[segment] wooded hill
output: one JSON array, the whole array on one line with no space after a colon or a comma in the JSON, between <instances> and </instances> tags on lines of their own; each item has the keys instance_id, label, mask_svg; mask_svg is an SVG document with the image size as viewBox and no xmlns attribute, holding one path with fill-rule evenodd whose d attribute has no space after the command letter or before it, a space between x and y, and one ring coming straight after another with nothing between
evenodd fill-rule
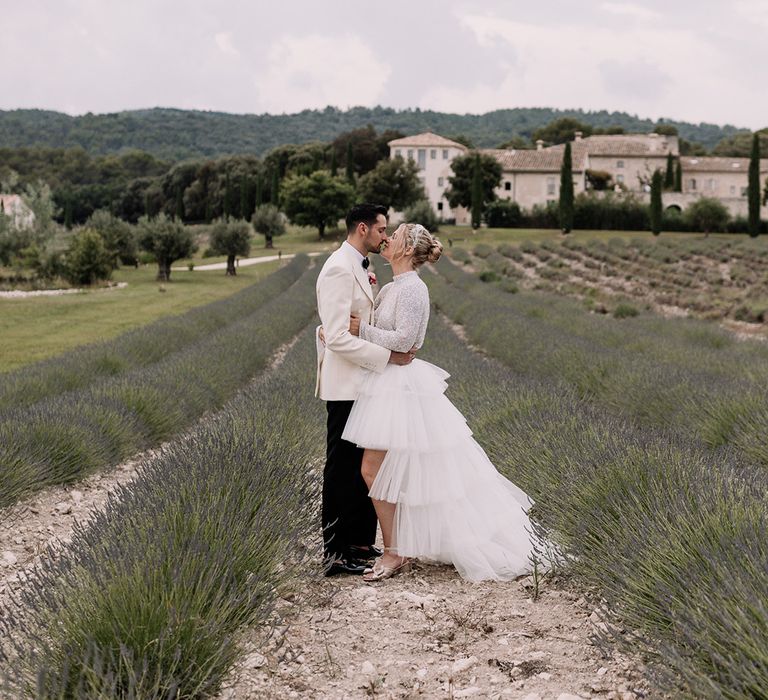
<instances>
[{"instance_id":1,"label":"wooded hill","mask_svg":"<svg viewBox=\"0 0 768 700\"><path fill-rule=\"evenodd\" d=\"M357 107L344 111L331 107L321 110L305 110L296 114L270 115L244 115L161 108L98 115L90 114L74 117L58 112L39 110L0 111L0 147L12 148L27 147L69 148L79 146L92 154L105 154L139 150L170 160L248 153L260 155L281 144L332 140L340 133L371 124L379 131L394 129L409 134L430 130L449 137L463 136L479 147L496 147L517 136L529 139L535 130L560 117L571 117L598 128L621 127L627 132L650 132L659 122L619 112L522 108L498 110L481 115L462 115L416 109L398 110L383 107L369 108ZM718 142L743 130L731 125L698 124L666 120L662 123L676 126L682 139L702 144L708 150L714 148Z\"/></svg>"}]
</instances>

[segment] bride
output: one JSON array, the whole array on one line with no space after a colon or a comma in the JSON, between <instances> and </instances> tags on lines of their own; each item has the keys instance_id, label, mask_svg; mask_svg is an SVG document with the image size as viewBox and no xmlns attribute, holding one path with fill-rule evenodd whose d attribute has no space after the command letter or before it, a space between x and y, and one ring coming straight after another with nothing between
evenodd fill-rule
<instances>
[{"instance_id":1,"label":"bride","mask_svg":"<svg viewBox=\"0 0 768 700\"><path fill-rule=\"evenodd\" d=\"M385 552L363 576L366 581L383 580L409 568L410 558L422 558L453 564L461 576L469 580L509 580L529 571L533 549L527 512L531 503L523 491L499 474L473 436L463 416L445 396L447 373L438 367L418 359L405 366L388 365L383 373L367 372L341 438L365 448L361 470L375 508L384 541ZM391 265L395 280L382 288L375 301L374 326L352 317L349 332L393 351L406 352L422 346L426 333L430 307L428 290L416 271L426 262L437 262L442 252L442 244L419 224L402 224L393 234L381 254Z\"/></svg>"}]
</instances>

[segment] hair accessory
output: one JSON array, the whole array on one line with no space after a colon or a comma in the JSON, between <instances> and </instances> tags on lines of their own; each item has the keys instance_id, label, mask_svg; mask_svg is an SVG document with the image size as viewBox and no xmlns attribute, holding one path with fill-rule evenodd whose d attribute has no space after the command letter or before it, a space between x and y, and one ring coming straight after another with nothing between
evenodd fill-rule
<instances>
[{"instance_id":1,"label":"hair accessory","mask_svg":"<svg viewBox=\"0 0 768 700\"><path fill-rule=\"evenodd\" d=\"M410 232L411 241L414 248L417 246L423 233L428 233L425 227L419 224L414 224Z\"/></svg>"}]
</instances>

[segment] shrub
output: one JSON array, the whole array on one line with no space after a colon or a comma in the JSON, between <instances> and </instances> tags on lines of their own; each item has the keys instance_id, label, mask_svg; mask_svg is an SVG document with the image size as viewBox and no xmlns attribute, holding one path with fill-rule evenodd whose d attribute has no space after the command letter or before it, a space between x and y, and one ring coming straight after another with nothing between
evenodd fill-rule
<instances>
[{"instance_id":1,"label":"shrub","mask_svg":"<svg viewBox=\"0 0 768 700\"><path fill-rule=\"evenodd\" d=\"M511 294L515 294L519 292L519 288L515 281L508 279L504 279L501 286L504 291Z\"/></svg>"},{"instance_id":2,"label":"shrub","mask_svg":"<svg viewBox=\"0 0 768 700\"><path fill-rule=\"evenodd\" d=\"M487 283L497 282L501 279L499 275L495 272L491 270L487 270L479 273L479 278L482 282Z\"/></svg>"},{"instance_id":3,"label":"shrub","mask_svg":"<svg viewBox=\"0 0 768 700\"><path fill-rule=\"evenodd\" d=\"M138 248L135 230L131 225L115 216L107 210L102 209L94 212L85 223L86 227L96 230L100 234L111 257L113 267L117 268L120 264L133 265L137 264Z\"/></svg>"},{"instance_id":4,"label":"shrub","mask_svg":"<svg viewBox=\"0 0 768 700\"><path fill-rule=\"evenodd\" d=\"M583 193L576 196L574 215L574 227L578 229L624 230L649 230L649 212L648 207L632 196L627 194L617 195L611 192L600 195L593 193Z\"/></svg>"},{"instance_id":5,"label":"shrub","mask_svg":"<svg viewBox=\"0 0 768 700\"><path fill-rule=\"evenodd\" d=\"M485 217L488 227L493 228L515 228L520 226L522 222L522 212L518 203L508 200L498 200L490 202L486 207L485 212Z\"/></svg>"},{"instance_id":6,"label":"shrub","mask_svg":"<svg viewBox=\"0 0 768 700\"><path fill-rule=\"evenodd\" d=\"M484 259L488 258L491 254L495 252L492 246L484 243L480 243L475 246L473 251L474 255L480 258Z\"/></svg>"},{"instance_id":7,"label":"shrub","mask_svg":"<svg viewBox=\"0 0 768 700\"><path fill-rule=\"evenodd\" d=\"M620 319L628 318L638 316L639 312L637 308L629 304L625 303L619 303L614 310L613 315L615 318Z\"/></svg>"},{"instance_id":8,"label":"shrub","mask_svg":"<svg viewBox=\"0 0 768 700\"><path fill-rule=\"evenodd\" d=\"M522 224L524 227L537 228L559 228L559 208L557 202L551 201L543 205L535 204L529 213L524 216Z\"/></svg>"},{"instance_id":9,"label":"shrub","mask_svg":"<svg viewBox=\"0 0 768 700\"><path fill-rule=\"evenodd\" d=\"M98 232L89 228L83 228L74 236L66 253L65 274L68 280L74 284L92 285L96 282L109 279L113 268L113 255L106 247L102 238Z\"/></svg>"},{"instance_id":10,"label":"shrub","mask_svg":"<svg viewBox=\"0 0 768 700\"><path fill-rule=\"evenodd\" d=\"M724 231L730 219L730 215L726 207L718 199L702 197L689 206L685 211L684 215L689 227L693 231L700 231L706 233Z\"/></svg>"},{"instance_id":11,"label":"shrub","mask_svg":"<svg viewBox=\"0 0 768 700\"><path fill-rule=\"evenodd\" d=\"M471 262L471 256L465 249L457 247L451 247L450 250L450 256L455 260L460 263L465 264Z\"/></svg>"},{"instance_id":12,"label":"shrub","mask_svg":"<svg viewBox=\"0 0 768 700\"><path fill-rule=\"evenodd\" d=\"M404 222L419 223L432 233L438 231L439 227L439 220L430 203L428 200L420 200L408 208L404 213Z\"/></svg>"},{"instance_id":13,"label":"shrub","mask_svg":"<svg viewBox=\"0 0 768 700\"><path fill-rule=\"evenodd\" d=\"M520 249L516 246L510 244L504 243L498 246L498 252L502 255L511 259L517 262L521 262L525 259Z\"/></svg>"}]
</instances>

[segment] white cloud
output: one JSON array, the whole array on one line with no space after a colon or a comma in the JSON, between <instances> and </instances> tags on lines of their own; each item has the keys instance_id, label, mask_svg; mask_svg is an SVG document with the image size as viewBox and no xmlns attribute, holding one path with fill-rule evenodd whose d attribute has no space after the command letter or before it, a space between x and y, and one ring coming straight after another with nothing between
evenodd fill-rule
<instances>
[{"instance_id":1,"label":"white cloud","mask_svg":"<svg viewBox=\"0 0 768 700\"><path fill-rule=\"evenodd\" d=\"M472 31L481 47L503 40L514 48L515 64L507 66L507 74L500 84L480 84L467 92L444 82L425 94L420 106L453 111L479 113L489 110L512 107L550 106L564 108L623 110L654 118L667 116L683 120L733 121L734 105L743 102L748 79L739 70L735 57L725 47L709 42L687 27L652 26L645 23L627 22L625 26L609 27L598 24L571 26L540 25L485 15L466 15L460 18ZM745 112L740 122L751 116Z\"/></svg>"},{"instance_id":2,"label":"white cloud","mask_svg":"<svg viewBox=\"0 0 768 700\"><path fill-rule=\"evenodd\" d=\"M765 0L738 0L734 4L734 8L738 14L742 15L747 21L761 25L768 28L768 2Z\"/></svg>"},{"instance_id":3,"label":"white cloud","mask_svg":"<svg viewBox=\"0 0 768 700\"><path fill-rule=\"evenodd\" d=\"M219 32L214 35L214 40L218 48L223 54L235 57L239 57L240 53L234 46L232 40L232 34L228 32Z\"/></svg>"},{"instance_id":4,"label":"white cloud","mask_svg":"<svg viewBox=\"0 0 768 700\"><path fill-rule=\"evenodd\" d=\"M302 37L284 36L273 43L268 52L266 70L255 78L260 108L277 113L298 111L309 108L319 108L331 105L343 107L356 105L371 106L379 100L390 74L390 67L378 59L367 45L355 36L332 37L314 34Z\"/></svg>"},{"instance_id":5,"label":"white cloud","mask_svg":"<svg viewBox=\"0 0 768 700\"><path fill-rule=\"evenodd\" d=\"M661 18L660 14L646 7L630 3L608 2L601 3L601 9L613 14L630 18L637 20L656 20Z\"/></svg>"}]
</instances>

